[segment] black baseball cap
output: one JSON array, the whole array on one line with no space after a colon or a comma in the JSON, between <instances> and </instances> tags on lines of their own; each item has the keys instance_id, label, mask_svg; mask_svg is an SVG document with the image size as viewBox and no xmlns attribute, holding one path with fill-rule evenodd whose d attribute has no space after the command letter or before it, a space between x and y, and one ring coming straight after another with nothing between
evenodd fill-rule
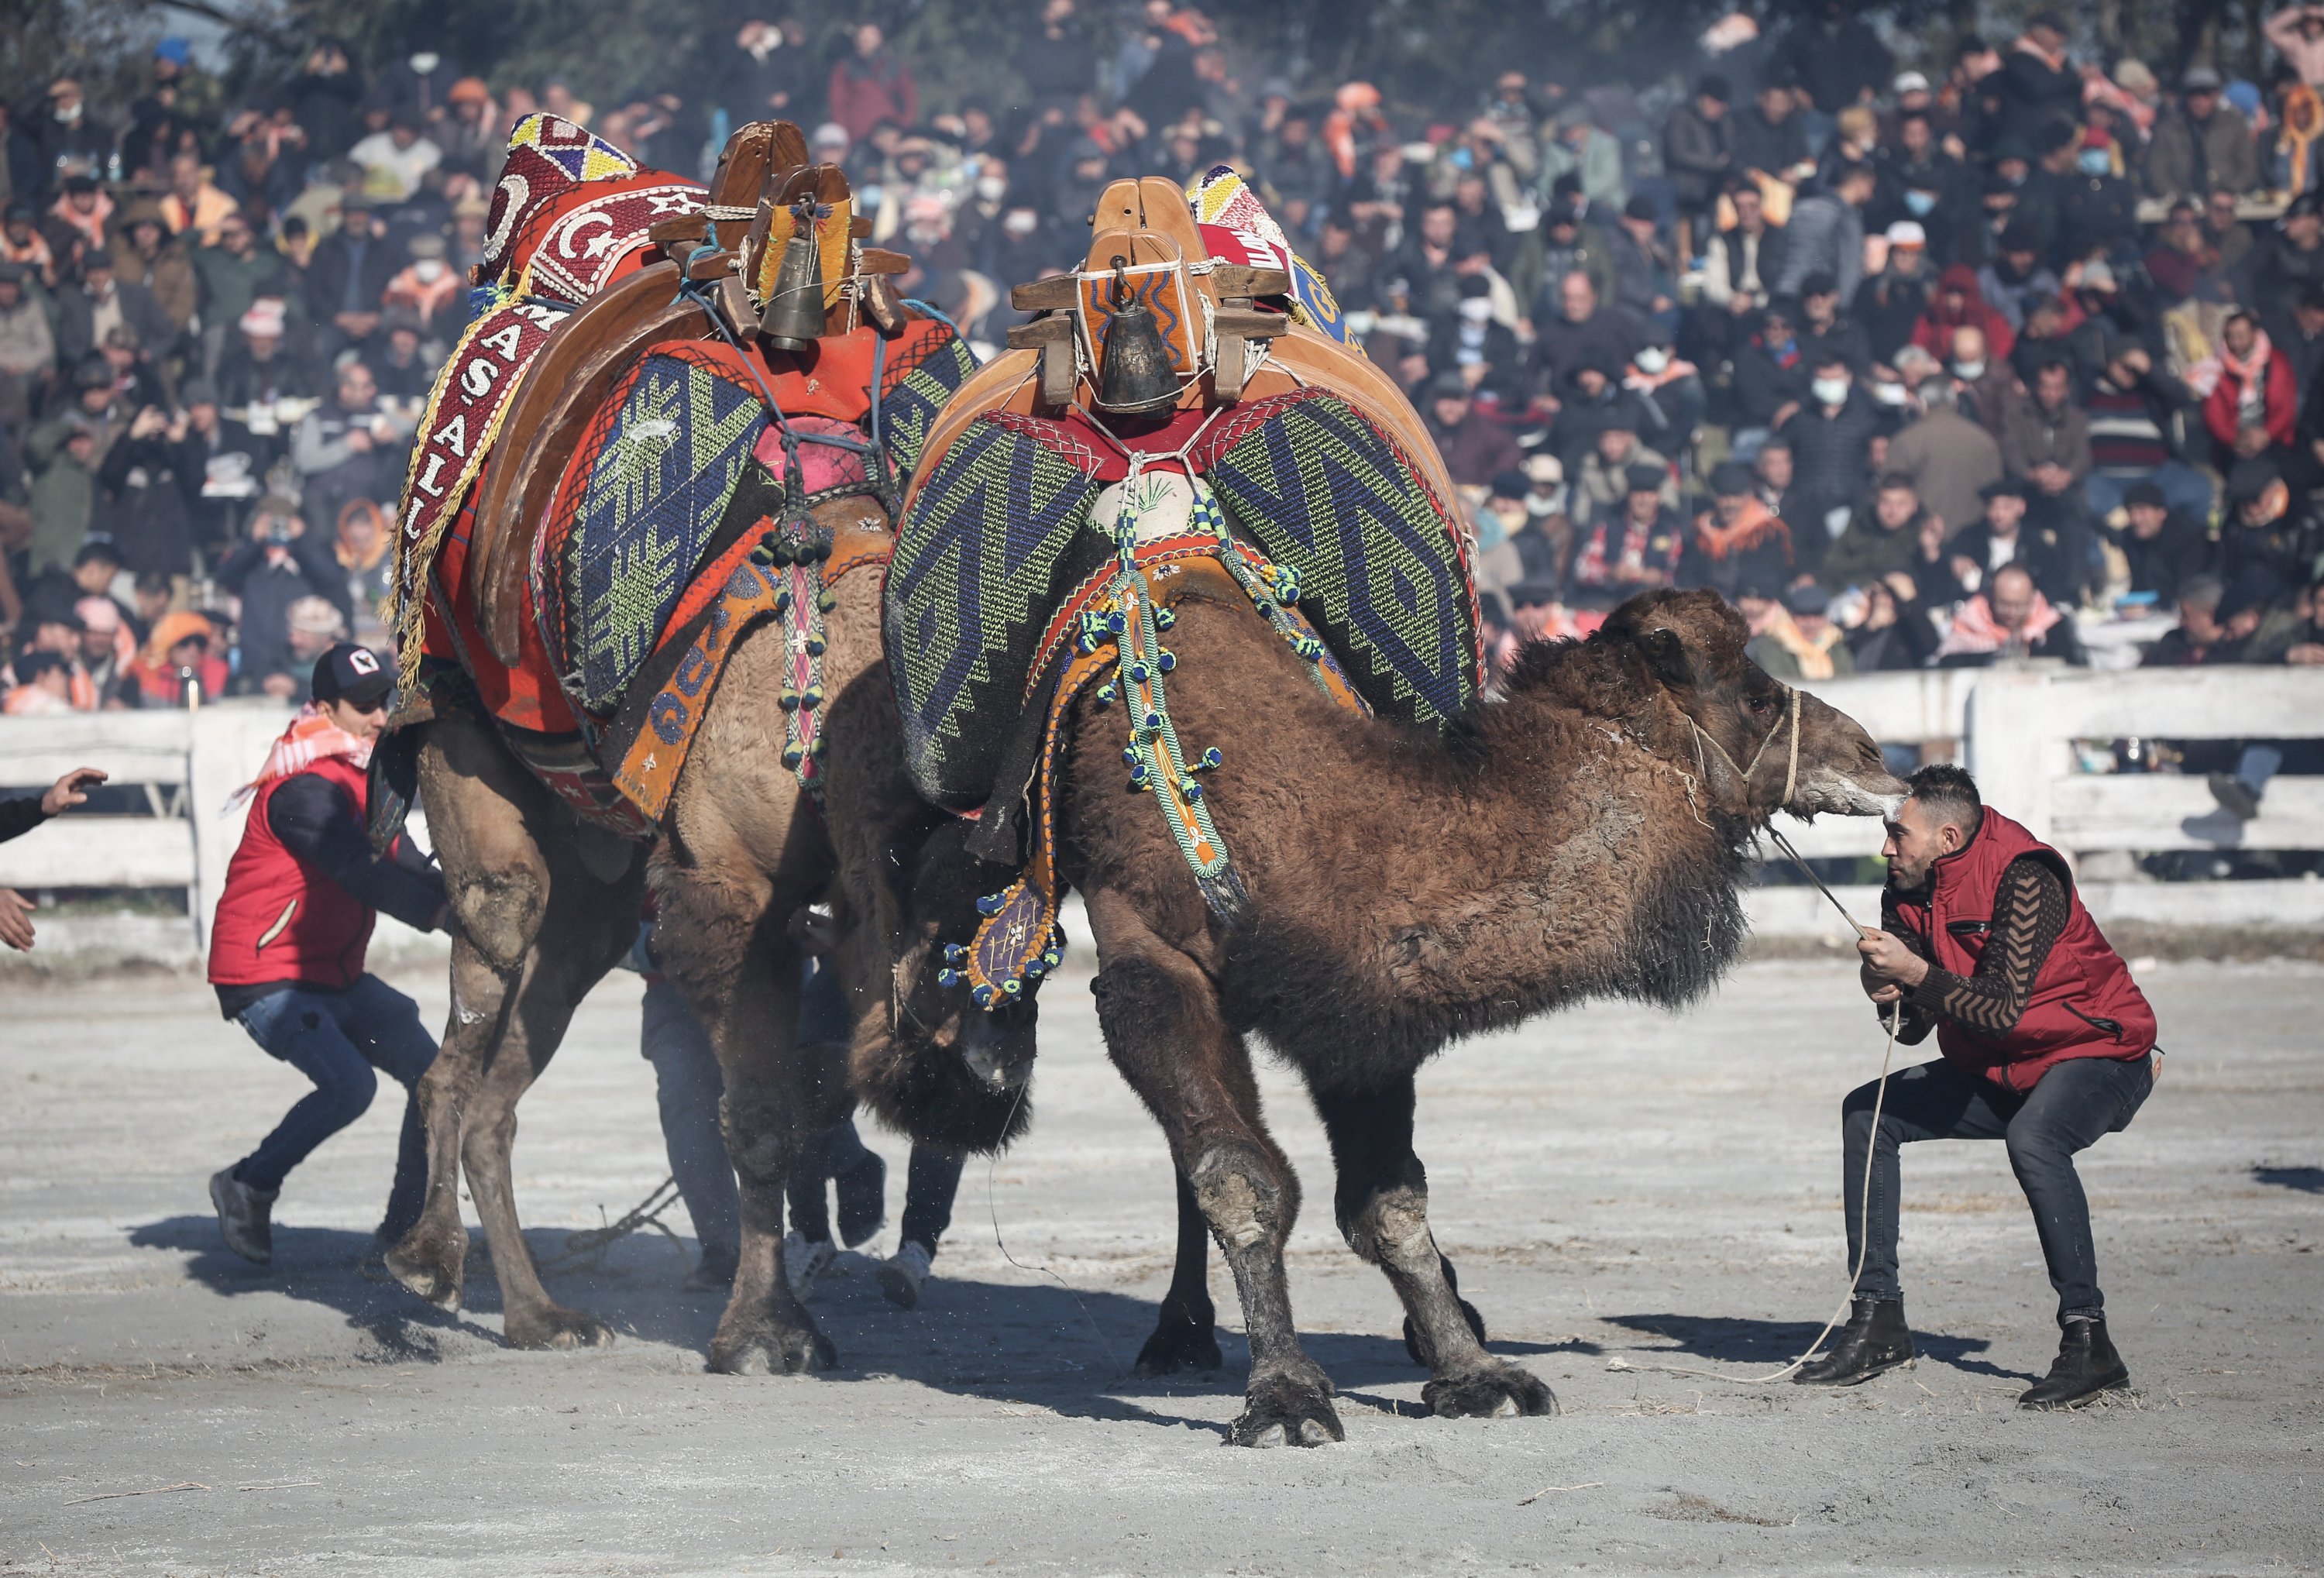
<instances>
[{"instance_id":1,"label":"black baseball cap","mask_svg":"<svg viewBox=\"0 0 2324 1578\"><path fill-rule=\"evenodd\" d=\"M379 655L366 648L348 642L337 643L316 660L309 690L315 702L345 701L368 711L384 703L394 688L393 672Z\"/></svg>"}]
</instances>

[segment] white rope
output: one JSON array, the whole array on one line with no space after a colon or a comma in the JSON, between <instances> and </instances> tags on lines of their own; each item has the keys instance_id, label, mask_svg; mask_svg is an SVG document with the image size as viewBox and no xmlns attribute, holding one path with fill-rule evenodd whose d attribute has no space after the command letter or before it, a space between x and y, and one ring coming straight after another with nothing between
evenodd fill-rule
<instances>
[{"instance_id":1,"label":"white rope","mask_svg":"<svg viewBox=\"0 0 2324 1578\"><path fill-rule=\"evenodd\" d=\"M1874 1167L1871 1151L1868 1148L1859 1209L1858 1248L1849 1287L1836 1311L1802 1354L1787 1365L1765 1376L1736 1377L1697 1368L1656 1364L1635 1365L1618 1355L1608 1366L1612 1370L1646 1370L1706 1378L1740 1385L1761 1385L1787 1378L1816 1357L1822 1343L1849 1313L1861 1278L1869 1243L1869 1204ZM1888 1014L1886 1043L1871 1118L1872 1145L1877 1147L1886 1085L1893 1066L1893 1055L1901 1026L1902 993ZM1780 832L1769 829L1772 837L1861 937L1871 933L1858 922ZM1793 752L1795 774L1797 744L1795 727ZM1797 718L1797 692L1794 690L1794 718Z\"/></svg>"},{"instance_id":2,"label":"white rope","mask_svg":"<svg viewBox=\"0 0 2324 1578\"><path fill-rule=\"evenodd\" d=\"M1822 1343L1849 1314L1862 1274L1869 1244L1868 1218L1874 1161L1868 1148L1859 1213L1858 1250L1848 1290L1832 1315L1801 1356L1778 1370L1763 1376L1736 1377L1698 1368L1657 1364L1632 1364L1618 1355L1608 1365L1609 1370L1653 1370L1714 1380L1739 1385L1762 1385L1785 1379L1817 1357ZM1886 1046L1871 1118L1872 1144L1877 1147L1886 1089L1901 1020L1902 998L1891 1006Z\"/></svg>"}]
</instances>

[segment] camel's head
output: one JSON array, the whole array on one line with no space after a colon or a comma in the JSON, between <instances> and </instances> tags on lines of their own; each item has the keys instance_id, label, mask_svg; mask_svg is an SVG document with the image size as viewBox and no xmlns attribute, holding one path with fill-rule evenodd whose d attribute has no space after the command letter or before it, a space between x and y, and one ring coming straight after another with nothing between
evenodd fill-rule
<instances>
[{"instance_id":1,"label":"camel's head","mask_svg":"<svg viewBox=\"0 0 2324 1578\"><path fill-rule=\"evenodd\" d=\"M1877 745L1857 723L1822 701L1775 681L1745 653L1749 633L1741 617L1712 591L1646 593L1626 602L1609 617L1601 639L1629 647L1645 671L1697 731L1702 762L1722 808L1757 823L1783 809L1804 817L1824 811L1845 815L1884 815L1902 800L1906 787L1886 770Z\"/></svg>"},{"instance_id":2,"label":"camel's head","mask_svg":"<svg viewBox=\"0 0 2324 1578\"><path fill-rule=\"evenodd\" d=\"M964 939L976 929L978 893L993 885L994 870L965 854L960 825L946 823L913 856L909 912L914 923L894 965L888 1014L867 1014L859 1021L851 1065L857 1093L889 1122L918 1139L958 1149L990 1152L1021 1132L1028 1117L1027 1088L1036 1047L1036 1009L1030 1001L988 1011L974 1005L965 989L941 983L939 969L946 939Z\"/></svg>"}]
</instances>

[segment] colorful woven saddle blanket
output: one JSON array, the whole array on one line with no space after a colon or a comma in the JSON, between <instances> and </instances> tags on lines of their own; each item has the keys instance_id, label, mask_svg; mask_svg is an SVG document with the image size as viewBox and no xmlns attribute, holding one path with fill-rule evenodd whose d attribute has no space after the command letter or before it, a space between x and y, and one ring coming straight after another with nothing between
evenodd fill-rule
<instances>
[{"instance_id":1,"label":"colorful woven saddle blanket","mask_svg":"<svg viewBox=\"0 0 2324 1578\"><path fill-rule=\"evenodd\" d=\"M438 667L465 669L474 693L504 728L536 743L525 759L558 761L558 776L536 772L586 817L633 836L645 836L662 810L726 656L751 624L778 617L816 624L821 595L844 573L886 559L885 532L872 553L854 543L843 557L771 563L763 549L770 532L796 527L805 508L823 498L864 493L890 502L936 412L974 367L973 355L947 322L917 318L891 342L870 328L820 341L811 366L762 357L718 340L671 340L644 346L615 381L565 467L533 552L518 661L501 664L482 637L466 593L466 516L447 533L435 568L426 640ZM791 715L802 779L814 776L814 719ZM574 764L573 739L599 767L595 782Z\"/></svg>"},{"instance_id":2,"label":"colorful woven saddle blanket","mask_svg":"<svg viewBox=\"0 0 2324 1578\"><path fill-rule=\"evenodd\" d=\"M702 568L760 520L781 517L792 454L799 469L797 505L846 493L897 494L935 410L973 366L967 349L946 324L916 319L893 346L871 327L820 343L813 372L781 368L724 341L671 341L645 348L611 391L566 468L549 516L535 543L534 597L547 648L574 703L591 715L612 711L672 625L672 615ZM770 417L770 394L786 415L780 426Z\"/></svg>"},{"instance_id":3,"label":"colorful woven saddle blanket","mask_svg":"<svg viewBox=\"0 0 2324 1578\"><path fill-rule=\"evenodd\" d=\"M1342 394L1308 388L1215 411L1186 411L1143 438L1121 439L1075 413L1056 420L996 410L974 420L917 482L900 525L885 594L883 634L914 783L932 802L960 811L983 806L1002 785L998 780L1029 698L1057 663L1073 630L1060 614L1115 561L1121 505L1150 514L1137 527L1140 544L1179 534L1195 505L1213 500L1220 534L1205 551L1223 556L1231 545L1294 577L1301 610L1362 700L1380 715L1441 728L1477 697L1481 641L1463 535L1450 500L1440 500L1397 438ZM1141 488L1173 472L1198 482L1176 503L1120 497L1137 455Z\"/></svg>"}]
</instances>

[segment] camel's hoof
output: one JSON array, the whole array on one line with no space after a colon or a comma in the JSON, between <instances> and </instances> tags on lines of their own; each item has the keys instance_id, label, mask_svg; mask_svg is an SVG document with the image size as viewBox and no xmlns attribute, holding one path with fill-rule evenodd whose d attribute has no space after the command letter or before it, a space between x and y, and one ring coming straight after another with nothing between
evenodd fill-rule
<instances>
[{"instance_id":1,"label":"camel's hoof","mask_svg":"<svg viewBox=\"0 0 2324 1578\"><path fill-rule=\"evenodd\" d=\"M788 1331L762 1319L723 1327L711 1344L708 1367L712 1373L753 1376L803 1374L836 1368L838 1361L835 1346L812 1324Z\"/></svg>"},{"instance_id":2,"label":"camel's hoof","mask_svg":"<svg viewBox=\"0 0 2324 1578\"><path fill-rule=\"evenodd\" d=\"M1414 1364L1424 1369L1433 1368L1422 1350L1416 1324L1407 1315L1404 1322L1403 1335L1406 1349ZM1479 1343L1483 1343L1488 1336L1485 1323L1480 1311L1467 1300L1462 1298L1459 1302L1464 1318Z\"/></svg>"},{"instance_id":3,"label":"camel's hoof","mask_svg":"<svg viewBox=\"0 0 2324 1578\"><path fill-rule=\"evenodd\" d=\"M1553 1417L1560 1411L1552 1389L1525 1369L1497 1360L1490 1367L1437 1379L1427 1383L1423 1391L1423 1402L1439 1417Z\"/></svg>"},{"instance_id":4,"label":"camel's hoof","mask_svg":"<svg viewBox=\"0 0 2324 1578\"><path fill-rule=\"evenodd\" d=\"M611 1346L614 1333L603 1323L582 1312L551 1305L539 1310L508 1314L503 1334L510 1346L526 1350L569 1349Z\"/></svg>"},{"instance_id":5,"label":"camel's hoof","mask_svg":"<svg viewBox=\"0 0 2324 1578\"><path fill-rule=\"evenodd\" d=\"M1330 1399L1329 1385L1278 1375L1254 1380L1247 1394L1246 1409L1230 1428L1227 1444L1240 1446L1318 1446L1344 1440L1344 1432Z\"/></svg>"},{"instance_id":6,"label":"camel's hoof","mask_svg":"<svg viewBox=\"0 0 2324 1578\"><path fill-rule=\"evenodd\" d=\"M1222 1368L1223 1361L1213 1319L1196 1321L1166 1309L1155 1331L1139 1352L1133 1369L1140 1377L1163 1377L1183 1372L1213 1372Z\"/></svg>"},{"instance_id":7,"label":"camel's hoof","mask_svg":"<svg viewBox=\"0 0 2324 1578\"><path fill-rule=\"evenodd\" d=\"M416 1229L383 1255L385 1268L402 1286L429 1303L451 1313L461 1309L466 1244L425 1234L425 1229Z\"/></svg>"}]
</instances>

